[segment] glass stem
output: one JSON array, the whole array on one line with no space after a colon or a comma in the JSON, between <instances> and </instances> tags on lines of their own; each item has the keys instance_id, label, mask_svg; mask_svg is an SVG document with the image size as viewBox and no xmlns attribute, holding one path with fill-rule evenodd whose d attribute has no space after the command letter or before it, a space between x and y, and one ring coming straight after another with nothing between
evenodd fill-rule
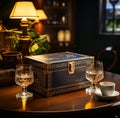
<instances>
[{"instance_id":1,"label":"glass stem","mask_svg":"<svg viewBox=\"0 0 120 118\"><path fill-rule=\"evenodd\" d=\"M96 89L96 83L92 83L92 88L95 89Z\"/></svg>"},{"instance_id":2,"label":"glass stem","mask_svg":"<svg viewBox=\"0 0 120 118\"><path fill-rule=\"evenodd\" d=\"M25 87L22 87L22 91L25 92L27 92L27 87L23 86Z\"/></svg>"}]
</instances>

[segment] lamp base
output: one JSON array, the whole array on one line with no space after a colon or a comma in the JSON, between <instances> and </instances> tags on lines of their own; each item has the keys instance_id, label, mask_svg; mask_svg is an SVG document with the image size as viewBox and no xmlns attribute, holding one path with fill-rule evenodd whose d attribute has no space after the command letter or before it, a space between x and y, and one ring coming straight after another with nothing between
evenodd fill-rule
<instances>
[{"instance_id":1,"label":"lamp base","mask_svg":"<svg viewBox=\"0 0 120 118\"><path fill-rule=\"evenodd\" d=\"M20 47L20 51L22 54L24 59L24 56L28 56L29 54L29 53L28 49L31 42L31 37L29 36L21 36L19 41Z\"/></svg>"}]
</instances>

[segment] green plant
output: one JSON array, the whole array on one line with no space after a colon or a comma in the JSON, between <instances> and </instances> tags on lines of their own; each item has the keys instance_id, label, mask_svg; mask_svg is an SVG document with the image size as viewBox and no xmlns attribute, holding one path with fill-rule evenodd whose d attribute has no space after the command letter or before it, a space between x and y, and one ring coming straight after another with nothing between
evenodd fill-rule
<instances>
[{"instance_id":1,"label":"green plant","mask_svg":"<svg viewBox=\"0 0 120 118\"><path fill-rule=\"evenodd\" d=\"M30 55L36 55L44 53L48 53L49 48L50 50L50 45L48 41L47 40L47 36L45 35L40 35L33 30L34 29L29 29L28 32L28 34L31 38L31 42L28 48L29 54ZM20 46L19 41L20 37L22 33L21 31L14 31L15 35L14 33L13 40L14 38L13 43L13 47L14 49L19 51L19 44Z\"/></svg>"}]
</instances>

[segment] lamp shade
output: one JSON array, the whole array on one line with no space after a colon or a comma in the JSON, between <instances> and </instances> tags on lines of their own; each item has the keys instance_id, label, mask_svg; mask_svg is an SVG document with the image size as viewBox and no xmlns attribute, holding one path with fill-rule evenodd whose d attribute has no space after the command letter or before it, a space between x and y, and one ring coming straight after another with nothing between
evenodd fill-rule
<instances>
[{"instance_id":1,"label":"lamp shade","mask_svg":"<svg viewBox=\"0 0 120 118\"><path fill-rule=\"evenodd\" d=\"M41 10L36 10L37 16L38 14L38 19L41 20L46 20L47 19L47 15L45 14L44 10L40 9Z\"/></svg>"},{"instance_id":2,"label":"lamp shade","mask_svg":"<svg viewBox=\"0 0 120 118\"><path fill-rule=\"evenodd\" d=\"M14 6L10 15L10 18L15 19L26 19L24 18L32 19L36 19L38 17L36 11L36 10L32 2L28 1L22 1L20 2L16 2Z\"/></svg>"}]
</instances>

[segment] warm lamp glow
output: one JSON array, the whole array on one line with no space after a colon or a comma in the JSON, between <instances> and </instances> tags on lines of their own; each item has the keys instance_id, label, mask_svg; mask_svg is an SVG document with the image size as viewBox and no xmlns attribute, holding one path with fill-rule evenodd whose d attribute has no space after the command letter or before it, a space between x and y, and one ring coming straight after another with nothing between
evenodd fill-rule
<instances>
[{"instance_id":1,"label":"warm lamp glow","mask_svg":"<svg viewBox=\"0 0 120 118\"><path fill-rule=\"evenodd\" d=\"M28 19L36 19L38 17L36 11L36 10L32 2L28 1L20 1L22 2L18 1L20 2L16 2L10 15L10 18L13 19L21 19L21 23L20 24L22 28L22 36L21 36L19 41L20 43L20 49L23 55L24 58L25 55L29 55L28 48L31 41L31 37L29 36L27 32L27 28L29 24L28 23Z\"/></svg>"},{"instance_id":2,"label":"warm lamp glow","mask_svg":"<svg viewBox=\"0 0 120 118\"><path fill-rule=\"evenodd\" d=\"M32 19L30 18L34 19L38 17L36 11L36 10L32 2L28 1L30 2L26 1L21 1L23 2L16 2L12 11L10 15L10 18L15 19L27 19L25 18Z\"/></svg>"},{"instance_id":3,"label":"warm lamp glow","mask_svg":"<svg viewBox=\"0 0 120 118\"><path fill-rule=\"evenodd\" d=\"M21 24L20 24L23 29L23 36L27 36L27 31L28 23L28 19L36 19L38 17L36 11L36 10L32 2L28 1L23 1L19 2L16 2L10 15L10 18L15 19L21 19Z\"/></svg>"},{"instance_id":4,"label":"warm lamp glow","mask_svg":"<svg viewBox=\"0 0 120 118\"><path fill-rule=\"evenodd\" d=\"M39 34L43 34L44 32L44 25L42 21L42 20L46 20L48 18L44 11L45 10L40 9L38 10L36 10L37 15L38 17L32 22L31 27L32 28Z\"/></svg>"},{"instance_id":5,"label":"warm lamp glow","mask_svg":"<svg viewBox=\"0 0 120 118\"><path fill-rule=\"evenodd\" d=\"M47 18L47 17L44 11L42 9L40 10L36 10L37 16L38 14L38 19L41 20L46 20Z\"/></svg>"},{"instance_id":6,"label":"warm lamp glow","mask_svg":"<svg viewBox=\"0 0 120 118\"><path fill-rule=\"evenodd\" d=\"M57 38L58 36L58 41L60 42L64 42L64 30L60 30L58 33Z\"/></svg>"},{"instance_id":7,"label":"warm lamp glow","mask_svg":"<svg viewBox=\"0 0 120 118\"><path fill-rule=\"evenodd\" d=\"M65 40L66 42L70 42L71 38L70 30L65 30Z\"/></svg>"}]
</instances>

